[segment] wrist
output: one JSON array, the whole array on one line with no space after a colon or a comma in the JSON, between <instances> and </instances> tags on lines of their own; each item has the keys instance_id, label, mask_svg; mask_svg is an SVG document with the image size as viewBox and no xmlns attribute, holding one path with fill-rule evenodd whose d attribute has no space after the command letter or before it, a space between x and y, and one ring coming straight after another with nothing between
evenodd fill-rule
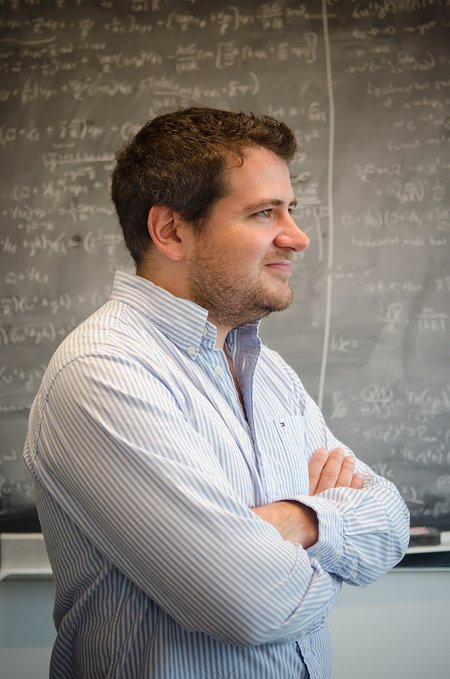
<instances>
[{"instance_id":1,"label":"wrist","mask_svg":"<svg viewBox=\"0 0 450 679\"><path fill-rule=\"evenodd\" d=\"M295 507L295 516L296 530L293 534L300 538L294 541L299 543L306 549L313 546L318 541L319 527L318 518L316 512L308 506L295 501L289 501L289 503Z\"/></svg>"}]
</instances>

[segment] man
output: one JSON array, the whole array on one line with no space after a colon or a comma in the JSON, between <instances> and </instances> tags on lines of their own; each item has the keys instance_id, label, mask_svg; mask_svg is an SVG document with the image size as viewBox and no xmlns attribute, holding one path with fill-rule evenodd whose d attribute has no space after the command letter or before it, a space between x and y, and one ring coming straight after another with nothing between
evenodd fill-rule
<instances>
[{"instance_id":1,"label":"man","mask_svg":"<svg viewBox=\"0 0 450 679\"><path fill-rule=\"evenodd\" d=\"M295 201L287 167L297 145L289 128L272 118L195 108L164 115L148 122L118 157L111 190L128 249L136 262L136 276L117 273L110 300L65 340L51 361L31 413L24 457L35 479L37 506L56 581L55 621L58 632L50 666L53 678L284 679L330 677L330 652L326 621L343 581L364 587L400 561L409 540L407 511L396 489L369 469L334 438L295 373L258 339L258 322L268 313L285 309L293 299L289 282L295 253L307 249L308 239L291 217Z\"/></svg>"}]
</instances>

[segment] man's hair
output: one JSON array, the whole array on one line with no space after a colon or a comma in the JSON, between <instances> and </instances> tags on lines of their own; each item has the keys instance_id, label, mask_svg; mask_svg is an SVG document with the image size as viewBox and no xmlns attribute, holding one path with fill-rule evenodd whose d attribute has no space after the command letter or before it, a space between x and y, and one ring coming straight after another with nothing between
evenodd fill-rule
<instances>
[{"instance_id":1,"label":"man's hair","mask_svg":"<svg viewBox=\"0 0 450 679\"><path fill-rule=\"evenodd\" d=\"M126 244L135 262L139 264L151 244L147 226L148 212L153 205L164 205L173 209L199 230L204 226L215 202L226 195L227 187L224 170L226 161L230 154L236 154L243 163L246 148L259 146L269 149L288 163L293 159L297 146L294 134L285 124L269 116L233 112L207 108L193 107L159 116L147 122L116 157L117 163L113 172L111 194L123 232Z\"/></svg>"}]
</instances>

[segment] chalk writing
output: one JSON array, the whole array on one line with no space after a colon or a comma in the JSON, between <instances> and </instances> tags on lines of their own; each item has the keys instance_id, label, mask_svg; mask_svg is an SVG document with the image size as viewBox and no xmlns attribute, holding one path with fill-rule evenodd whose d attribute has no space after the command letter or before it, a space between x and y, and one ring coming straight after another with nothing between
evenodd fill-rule
<instances>
[{"instance_id":1,"label":"chalk writing","mask_svg":"<svg viewBox=\"0 0 450 679\"><path fill-rule=\"evenodd\" d=\"M299 151L290 169L298 206L293 216L311 239L311 248L298 258L292 282L297 300L287 315L263 320L263 339L288 359L320 404L339 438L353 447L374 469L396 483L410 506L414 520L450 524L450 392L448 370L450 208L449 105L448 3L429 0L373 0L231 3L202 0L55 0L0 0L0 103L0 159L5 170L0 192L1 229L0 240L0 416L6 432L0 453L0 507L32 495L30 483L22 478L19 464L29 407L52 351L71 329L108 298L115 269L135 270L126 252L109 196L116 151L151 117L181 107L199 105L252 111L278 117L295 130Z\"/></svg>"}]
</instances>

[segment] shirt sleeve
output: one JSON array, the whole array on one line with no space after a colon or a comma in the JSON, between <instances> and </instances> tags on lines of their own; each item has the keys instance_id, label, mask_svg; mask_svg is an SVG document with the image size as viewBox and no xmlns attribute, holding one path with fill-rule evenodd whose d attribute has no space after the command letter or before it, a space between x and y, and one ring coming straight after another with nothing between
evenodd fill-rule
<instances>
[{"instance_id":1,"label":"shirt sleeve","mask_svg":"<svg viewBox=\"0 0 450 679\"><path fill-rule=\"evenodd\" d=\"M315 441L314 448L323 447L329 450L339 447L355 459L355 471L362 474L364 480L363 489L339 488L330 489L313 496L300 496L294 499L316 510L319 522L319 538L317 543L307 550L310 557L317 559L325 570L336 575L349 584L365 586L383 575L401 560L409 544L409 512L395 485L373 472L369 467L356 457L350 449L335 438L328 428L320 411L312 399L306 394L305 407L306 426L313 422L315 431L320 431L321 440ZM315 450L310 449L309 456Z\"/></svg>"},{"instance_id":2,"label":"shirt sleeve","mask_svg":"<svg viewBox=\"0 0 450 679\"><path fill-rule=\"evenodd\" d=\"M157 374L151 374L131 357L100 355L77 357L60 370L32 412L38 434L32 473L108 562L121 571L184 628L205 632L227 642L248 645L295 640L302 631L319 629L334 603L342 582L299 546L283 540L271 525L259 519L235 493L206 440L193 427L174 394ZM328 532L329 518L322 518L321 523Z\"/></svg>"}]
</instances>

